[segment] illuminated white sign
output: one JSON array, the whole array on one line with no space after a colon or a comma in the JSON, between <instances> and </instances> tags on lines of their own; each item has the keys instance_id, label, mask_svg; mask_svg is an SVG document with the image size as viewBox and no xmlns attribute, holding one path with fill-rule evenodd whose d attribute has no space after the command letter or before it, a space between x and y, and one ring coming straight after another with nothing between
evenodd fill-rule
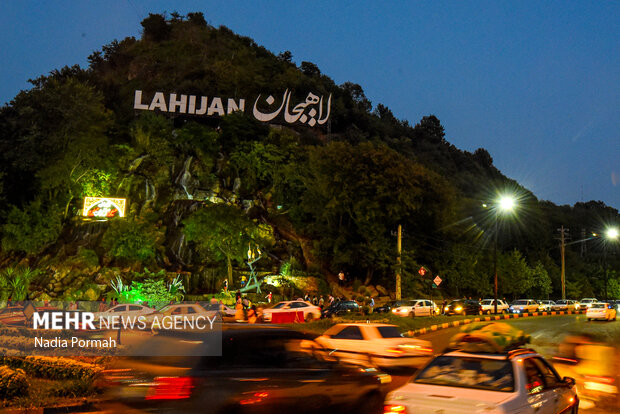
<instances>
[{"instance_id":1,"label":"illuminated white sign","mask_svg":"<svg viewBox=\"0 0 620 414\"><path fill-rule=\"evenodd\" d=\"M289 124L300 123L313 127L323 125L328 121L331 110L331 93L324 102L324 97L310 92L303 101L296 104L291 102L292 92L286 89L278 103L271 94L261 101L261 94L255 100L251 112L255 119L262 122L269 122L279 117ZM167 96L162 92L155 92L150 102L143 102L143 94L141 90L135 90L134 103L134 109L184 114L211 116L222 116L238 111L245 112L246 99L241 98L237 99L228 98L200 96L171 93Z\"/></svg>"},{"instance_id":2,"label":"illuminated white sign","mask_svg":"<svg viewBox=\"0 0 620 414\"><path fill-rule=\"evenodd\" d=\"M83 211L82 215L86 217L100 218L125 217L126 199L122 198L91 197L85 197Z\"/></svg>"}]
</instances>

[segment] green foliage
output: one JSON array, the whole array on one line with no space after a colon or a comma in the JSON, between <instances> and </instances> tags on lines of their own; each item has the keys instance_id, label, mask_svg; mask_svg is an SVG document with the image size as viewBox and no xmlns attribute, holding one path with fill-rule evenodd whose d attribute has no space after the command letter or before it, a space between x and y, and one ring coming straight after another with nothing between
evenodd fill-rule
<instances>
[{"instance_id":1,"label":"green foliage","mask_svg":"<svg viewBox=\"0 0 620 414\"><path fill-rule=\"evenodd\" d=\"M99 366L67 358L37 356L15 357L9 357L5 356L0 358L0 364L4 364L14 368L22 369L30 375L37 377L49 379L91 379L98 375L103 369Z\"/></svg>"},{"instance_id":2,"label":"green foliage","mask_svg":"<svg viewBox=\"0 0 620 414\"><path fill-rule=\"evenodd\" d=\"M103 246L109 250L109 254L114 258L129 261L139 261L143 263L147 263L155 259L157 234L155 230L149 223L143 222L133 219L119 219L111 221L110 226L104 235L102 242Z\"/></svg>"},{"instance_id":3,"label":"green foliage","mask_svg":"<svg viewBox=\"0 0 620 414\"><path fill-rule=\"evenodd\" d=\"M232 280L232 262L242 263L246 256L249 246L265 246L271 244L272 235L269 227L257 223L248 218L242 211L235 207L223 204L210 204L205 207L195 211L189 218L183 221L183 231L188 241L195 243L205 256L220 261L225 261L227 265L229 284Z\"/></svg>"},{"instance_id":4,"label":"green foliage","mask_svg":"<svg viewBox=\"0 0 620 414\"><path fill-rule=\"evenodd\" d=\"M40 201L34 201L22 209L13 206L9 212L2 230L3 234L2 241L2 248L6 251L14 251L32 254L38 253L46 246L54 242L57 238L61 229L61 221L57 210L53 208L45 208Z\"/></svg>"},{"instance_id":5,"label":"green foliage","mask_svg":"<svg viewBox=\"0 0 620 414\"><path fill-rule=\"evenodd\" d=\"M39 274L39 270L34 270L29 267L15 267L11 266L0 270L0 300L4 300L11 299L15 301L21 301L27 298L29 286L33 279Z\"/></svg>"},{"instance_id":6,"label":"green foliage","mask_svg":"<svg viewBox=\"0 0 620 414\"><path fill-rule=\"evenodd\" d=\"M116 296L121 302L132 303L146 302L150 304L163 304L172 301L182 301L185 293L185 289L179 274L167 284L165 280L165 272L162 270L156 273L145 269L143 273L134 272L133 281L126 285L119 276L114 280L110 282L111 288L116 292Z\"/></svg>"}]
</instances>

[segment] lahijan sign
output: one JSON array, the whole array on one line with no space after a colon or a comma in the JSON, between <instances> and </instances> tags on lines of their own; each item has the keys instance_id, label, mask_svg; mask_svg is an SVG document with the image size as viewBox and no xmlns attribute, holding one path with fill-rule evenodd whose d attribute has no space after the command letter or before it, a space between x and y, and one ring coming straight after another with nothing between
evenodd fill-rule
<instances>
[{"instance_id":1,"label":"lahijan sign","mask_svg":"<svg viewBox=\"0 0 620 414\"><path fill-rule=\"evenodd\" d=\"M279 104L272 95L267 96L263 101L260 94L253 103L252 114L257 121L269 122L279 117L289 124L302 123L311 127L323 125L328 121L331 109L331 93L324 103L324 97L310 92L304 101L296 104L291 102L292 91L286 89ZM169 93L167 97L164 92L155 92L150 101L144 101L142 90L135 90L134 103L134 109L154 111L158 110L162 112L209 116L221 116L237 111L245 112L246 99L242 98L236 99L230 98L212 97Z\"/></svg>"}]
</instances>

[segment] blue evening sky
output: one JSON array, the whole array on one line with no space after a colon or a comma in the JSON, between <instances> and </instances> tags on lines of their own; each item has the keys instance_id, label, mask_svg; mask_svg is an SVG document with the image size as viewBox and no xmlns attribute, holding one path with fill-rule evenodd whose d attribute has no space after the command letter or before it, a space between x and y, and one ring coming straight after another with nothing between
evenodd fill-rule
<instances>
[{"instance_id":1,"label":"blue evening sky","mask_svg":"<svg viewBox=\"0 0 620 414\"><path fill-rule=\"evenodd\" d=\"M400 119L406 119L413 125L425 115L434 114L442 121L448 140L460 149L472 151L482 146L489 151L498 169L534 192L537 197L558 204L573 204L580 201L599 200L620 209L620 2L606 1L269 1L169 1L159 0L51 1L0 1L0 105L9 102L20 90L31 88L26 81L67 65L87 65L87 55L116 39L141 35L141 22L149 13L201 11L212 26L224 25L276 53L290 49L294 62L311 61L338 84L349 81L360 84L373 104L384 103Z\"/></svg>"}]
</instances>

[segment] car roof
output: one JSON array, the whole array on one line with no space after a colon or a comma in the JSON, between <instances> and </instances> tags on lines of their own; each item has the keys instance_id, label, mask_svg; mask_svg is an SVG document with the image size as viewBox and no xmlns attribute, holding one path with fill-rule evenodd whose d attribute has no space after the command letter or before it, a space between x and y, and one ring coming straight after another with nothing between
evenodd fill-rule
<instances>
[{"instance_id":1,"label":"car roof","mask_svg":"<svg viewBox=\"0 0 620 414\"><path fill-rule=\"evenodd\" d=\"M458 350L445 353L446 354L442 354L446 356L463 357L469 357L490 359L499 360L504 360L511 359L518 356L535 355L539 355L535 350L524 348L519 348L512 350L505 353L498 353L468 352L458 351Z\"/></svg>"}]
</instances>

